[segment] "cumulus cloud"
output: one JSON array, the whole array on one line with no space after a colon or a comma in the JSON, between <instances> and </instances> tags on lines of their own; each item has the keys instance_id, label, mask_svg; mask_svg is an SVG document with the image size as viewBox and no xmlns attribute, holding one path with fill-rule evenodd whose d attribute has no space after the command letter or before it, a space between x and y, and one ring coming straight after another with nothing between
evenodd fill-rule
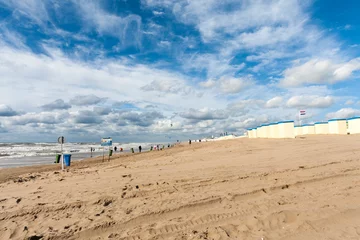
<instances>
[{"instance_id":1,"label":"cumulus cloud","mask_svg":"<svg viewBox=\"0 0 360 240\"><path fill-rule=\"evenodd\" d=\"M253 80L249 78L235 78L231 77L227 78L228 77L224 77L220 79L220 87L223 93L234 94L238 93L242 91L253 84Z\"/></svg>"},{"instance_id":2,"label":"cumulus cloud","mask_svg":"<svg viewBox=\"0 0 360 240\"><path fill-rule=\"evenodd\" d=\"M112 109L111 108L103 107L94 107L93 111L95 111L93 112L99 115L107 115L112 112Z\"/></svg>"},{"instance_id":3,"label":"cumulus cloud","mask_svg":"<svg viewBox=\"0 0 360 240\"><path fill-rule=\"evenodd\" d=\"M156 119L160 119L164 118L163 114L160 113L155 111L149 112L136 112L133 111L129 112L123 112L119 114L119 120L120 122L123 121L127 122L129 124L143 127L147 127L153 124L154 123Z\"/></svg>"},{"instance_id":4,"label":"cumulus cloud","mask_svg":"<svg viewBox=\"0 0 360 240\"><path fill-rule=\"evenodd\" d=\"M235 101L228 105L227 108L229 109L238 111L239 110L243 110L248 108L253 109L258 109L264 107L265 102L263 100L255 99L244 99L246 100L241 100Z\"/></svg>"},{"instance_id":5,"label":"cumulus cloud","mask_svg":"<svg viewBox=\"0 0 360 240\"><path fill-rule=\"evenodd\" d=\"M341 118L348 118L356 116L360 116L360 111L359 109L347 108L343 108L339 110L338 111L329 113L326 115L328 119Z\"/></svg>"},{"instance_id":6,"label":"cumulus cloud","mask_svg":"<svg viewBox=\"0 0 360 240\"><path fill-rule=\"evenodd\" d=\"M206 108L202 109L194 109L192 108L185 112L182 112L178 115L180 116L187 119L194 120L202 121L203 120L224 119L225 119L229 117L229 116L227 112L223 110L214 110Z\"/></svg>"},{"instance_id":7,"label":"cumulus cloud","mask_svg":"<svg viewBox=\"0 0 360 240\"><path fill-rule=\"evenodd\" d=\"M211 88L215 86L216 85L216 81L212 79L209 79L209 80L202 82L199 83L200 86L206 88Z\"/></svg>"},{"instance_id":8,"label":"cumulus cloud","mask_svg":"<svg viewBox=\"0 0 360 240\"><path fill-rule=\"evenodd\" d=\"M352 100L347 100L345 103L345 105L352 105L356 103Z\"/></svg>"},{"instance_id":9,"label":"cumulus cloud","mask_svg":"<svg viewBox=\"0 0 360 240\"><path fill-rule=\"evenodd\" d=\"M333 97L329 96L322 97L320 96L309 96L304 95L300 96L294 96L289 99L286 103L287 107L294 108L326 108L334 104L334 101Z\"/></svg>"},{"instance_id":10,"label":"cumulus cloud","mask_svg":"<svg viewBox=\"0 0 360 240\"><path fill-rule=\"evenodd\" d=\"M36 113L30 112L32 113L27 113L19 116L15 116L10 118L7 123L10 125L18 125L39 124L58 124L64 122L69 118L69 114L68 113L64 113L54 112L56 113L44 112Z\"/></svg>"},{"instance_id":11,"label":"cumulus cloud","mask_svg":"<svg viewBox=\"0 0 360 240\"><path fill-rule=\"evenodd\" d=\"M13 110L11 107L4 104L0 104L0 117L9 117L18 115L19 113Z\"/></svg>"},{"instance_id":12,"label":"cumulus cloud","mask_svg":"<svg viewBox=\"0 0 360 240\"><path fill-rule=\"evenodd\" d=\"M92 94L93 95L88 95L76 96L69 101L74 105L79 106L86 106L95 105L105 101L107 99L105 98L101 98L96 96Z\"/></svg>"},{"instance_id":13,"label":"cumulus cloud","mask_svg":"<svg viewBox=\"0 0 360 240\"><path fill-rule=\"evenodd\" d=\"M325 60L313 59L301 65L295 66L284 71L284 78L280 81L280 85L287 87L295 87L303 85L314 84L332 84L349 79L351 77L352 73L360 69L360 59L354 59L348 62L342 63L335 63L330 60Z\"/></svg>"},{"instance_id":14,"label":"cumulus cloud","mask_svg":"<svg viewBox=\"0 0 360 240\"><path fill-rule=\"evenodd\" d=\"M98 124L104 121L103 120L99 115L92 111L86 110L81 110L83 111L79 111L74 118L75 123L84 124Z\"/></svg>"},{"instance_id":15,"label":"cumulus cloud","mask_svg":"<svg viewBox=\"0 0 360 240\"><path fill-rule=\"evenodd\" d=\"M67 103L63 102L65 101L61 99L58 99L52 102L41 106L41 108L45 110L46 111L61 110L65 110L71 108L71 105Z\"/></svg>"},{"instance_id":16,"label":"cumulus cloud","mask_svg":"<svg viewBox=\"0 0 360 240\"><path fill-rule=\"evenodd\" d=\"M283 98L278 96L276 97L275 97L271 99L270 99L265 103L265 107L268 108L276 108L281 106L283 102Z\"/></svg>"},{"instance_id":17,"label":"cumulus cloud","mask_svg":"<svg viewBox=\"0 0 360 240\"><path fill-rule=\"evenodd\" d=\"M154 80L148 84L141 87L142 91L150 91L166 93L170 93L174 94L179 93L183 95L187 95L193 92L193 91L190 87L185 85L184 82L176 79L157 79L159 80Z\"/></svg>"}]
</instances>

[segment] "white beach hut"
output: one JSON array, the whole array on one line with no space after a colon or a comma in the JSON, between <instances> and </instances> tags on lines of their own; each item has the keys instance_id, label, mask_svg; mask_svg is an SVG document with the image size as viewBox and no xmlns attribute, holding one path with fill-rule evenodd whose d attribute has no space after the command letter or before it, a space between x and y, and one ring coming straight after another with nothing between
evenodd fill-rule
<instances>
[{"instance_id":1,"label":"white beach hut","mask_svg":"<svg viewBox=\"0 0 360 240\"><path fill-rule=\"evenodd\" d=\"M303 135L311 135L315 134L315 126L312 124L305 124L307 125L303 125L302 130Z\"/></svg>"},{"instance_id":2,"label":"white beach hut","mask_svg":"<svg viewBox=\"0 0 360 240\"><path fill-rule=\"evenodd\" d=\"M271 124L266 124L265 128L266 130L266 138L271 138L271 129L270 128Z\"/></svg>"},{"instance_id":3,"label":"white beach hut","mask_svg":"<svg viewBox=\"0 0 360 240\"><path fill-rule=\"evenodd\" d=\"M259 128L259 134L260 132L259 138L264 138L264 131L265 129L263 125L262 124Z\"/></svg>"},{"instance_id":4,"label":"white beach hut","mask_svg":"<svg viewBox=\"0 0 360 240\"><path fill-rule=\"evenodd\" d=\"M295 137L294 132L294 121L282 121L277 123L278 133L278 138L293 138Z\"/></svg>"},{"instance_id":5,"label":"white beach hut","mask_svg":"<svg viewBox=\"0 0 360 240\"><path fill-rule=\"evenodd\" d=\"M294 134L295 136L299 136L302 135L302 126L294 126Z\"/></svg>"},{"instance_id":6,"label":"white beach hut","mask_svg":"<svg viewBox=\"0 0 360 240\"><path fill-rule=\"evenodd\" d=\"M258 129L254 128L252 130L252 136L253 138L257 138L257 130Z\"/></svg>"},{"instance_id":7,"label":"white beach hut","mask_svg":"<svg viewBox=\"0 0 360 240\"><path fill-rule=\"evenodd\" d=\"M252 129L247 129L247 134L248 138L252 138L253 132L252 134Z\"/></svg>"},{"instance_id":8,"label":"white beach hut","mask_svg":"<svg viewBox=\"0 0 360 240\"><path fill-rule=\"evenodd\" d=\"M328 122L316 122L315 125L315 134L329 134L329 127Z\"/></svg>"},{"instance_id":9,"label":"white beach hut","mask_svg":"<svg viewBox=\"0 0 360 240\"><path fill-rule=\"evenodd\" d=\"M360 134L360 117L352 117L354 118L350 118L346 121L348 121L348 130L350 134Z\"/></svg>"},{"instance_id":10,"label":"white beach hut","mask_svg":"<svg viewBox=\"0 0 360 240\"><path fill-rule=\"evenodd\" d=\"M347 133L347 120L345 119L332 119L328 121L329 130L329 134L339 134L346 135Z\"/></svg>"},{"instance_id":11,"label":"white beach hut","mask_svg":"<svg viewBox=\"0 0 360 240\"><path fill-rule=\"evenodd\" d=\"M269 138L276 138L276 125L278 124L274 123L271 123L269 126L270 130L270 134Z\"/></svg>"}]
</instances>

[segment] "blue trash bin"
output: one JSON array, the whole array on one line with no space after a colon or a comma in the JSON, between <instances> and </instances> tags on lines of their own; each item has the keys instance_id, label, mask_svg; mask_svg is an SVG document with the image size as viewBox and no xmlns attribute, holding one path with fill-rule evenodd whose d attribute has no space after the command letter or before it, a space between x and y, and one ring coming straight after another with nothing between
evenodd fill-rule
<instances>
[{"instance_id":1,"label":"blue trash bin","mask_svg":"<svg viewBox=\"0 0 360 240\"><path fill-rule=\"evenodd\" d=\"M64 159L65 166L68 166L66 167L70 166L71 162L71 154L65 154L63 155Z\"/></svg>"}]
</instances>

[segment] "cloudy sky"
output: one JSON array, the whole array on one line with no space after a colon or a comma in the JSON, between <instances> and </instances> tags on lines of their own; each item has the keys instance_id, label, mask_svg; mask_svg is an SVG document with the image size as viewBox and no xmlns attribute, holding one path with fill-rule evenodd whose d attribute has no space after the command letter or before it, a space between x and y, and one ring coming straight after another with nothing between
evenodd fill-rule
<instances>
[{"instance_id":1,"label":"cloudy sky","mask_svg":"<svg viewBox=\"0 0 360 240\"><path fill-rule=\"evenodd\" d=\"M191 0L98 0L0 0L0 142L11 141L54 141L62 134L70 141L98 141L102 137L112 136L115 141L166 141L201 136L217 135L225 131L242 135L245 129L265 123L283 120L296 120L300 109L308 111L302 123L310 123L335 118L343 118L360 115L359 75L360 65L360 24L358 14L360 2L355 0Z\"/></svg>"}]
</instances>

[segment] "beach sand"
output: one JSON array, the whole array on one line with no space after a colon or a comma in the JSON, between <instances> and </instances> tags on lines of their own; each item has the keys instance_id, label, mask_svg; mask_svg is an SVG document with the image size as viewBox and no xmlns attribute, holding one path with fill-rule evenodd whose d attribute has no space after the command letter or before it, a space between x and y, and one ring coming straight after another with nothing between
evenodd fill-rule
<instances>
[{"instance_id":1,"label":"beach sand","mask_svg":"<svg viewBox=\"0 0 360 240\"><path fill-rule=\"evenodd\" d=\"M178 146L161 151L115 157L109 162L102 163L100 159L94 159L77 162L67 172L62 172L59 165L29 167L0 170L0 239L57 239L252 239L256 240L335 239L360 239L360 136L308 136L295 139L238 139L214 142L204 142Z\"/></svg>"}]
</instances>

